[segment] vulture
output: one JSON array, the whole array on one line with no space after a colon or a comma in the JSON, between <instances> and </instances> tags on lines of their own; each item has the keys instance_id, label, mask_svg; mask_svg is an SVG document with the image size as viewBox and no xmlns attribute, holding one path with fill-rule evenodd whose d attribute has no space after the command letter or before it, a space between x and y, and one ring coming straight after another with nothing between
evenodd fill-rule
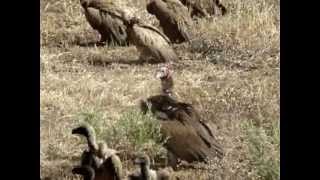
<instances>
[{"instance_id":1,"label":"vulture","mask_svg":"<svg viewBox=\"0 0 320 180\"><path fill-rule=\"evenodd\" d=\"M122 17L126 26L129 42L135 45L137 49L140 53L140 60L155 63L178 61L179 58L171 46L171 43L167 36L159 30L153 26L145 24L135 17L130 18L125 14L123 13Z\"/></svg>"},{"instance_id":2,"label":"vulture","mask_svg":"<svg viewBox=\"0 0 320 180\"><path fill-rule=\"evenodd\" d=\"M77 166L72 169L72 173L75 174L81 175L83 178L83 180L95 180L95 171L92 167L85 165L87 166Z\"/></svg>"},{"instance_id":3,"label":"vulture","mask_svg":"<svg viewBox=\"0 0 320 180\"><path fill-rule=\"evenodd\" d=\"M177 164L177 160L182 160L189 163L196 162L202 162L207 163L216 157L220 159L223 157L224 153L221 145L217 142L212 129L208 121L204 121L194 107L190 104L178 101L165 91L161 94L153 96L141 101L140 104L141 111L145 114L150 110L159 120L161 125L161 134L168 139L163 143L168 152L169 165L175 168ZM161 79L161 81L166 81L167 79Z\"/></svg>"},{"instance_id":4,"label":"vulture","mask_svg":"<svg viewBox=\"0 0 320 180\"><path fill-rule=\"evenodd\" d=\"M169 180L170 178L170 173L168 170L164 169L156 171L152 169L150 169L150 159L148 155L144 154L141 154L137 156L138 157L134 160L134 164L139 166L139 169L138 169L130 174L128 176L128 180Z\"/></svg>"},{"instance_id":5,"label":"vulture","mask_svg":"<svg viewBox=\"0 0 320 180\"><path fill-rule=\"evenodd\" d=\"M191 17L195 17L194 16L202 18L203 17L207 17L210 15L214 15L218 14L217 7L221 13L221 15L225 15L227 13L227 9L226 8L220 1L221 0L180 0L182 3L183 4L188 7L188 8L191 13Z\"/></svg>"},{"instance_id":6,"label":"vulture","mask_svg":"<svg viewBox=\"0 0 320 180\"><path fill-rule=\"evenodd\" d=\"M126 32L126 28L121 19L117 16L121 10L115 3L110 0L80 0L81 6L83 7L85 16L91 27L99 32L101 36L99 43L106 43L110 45L115 45L124 46L128 45L127 35Z\"/></svg>"},{"instance_id":7,"label":"vulture","mask_svg":"<svg viewBox=\"0 0 320 180\"><path fill-rule=\"evenodd\" d=\"M120 180L122 177L122 164L120 159L117 154L118 152L115 150L108 148L106 143L104 142L96 143L95 131L94 130L91 126L87 125L83 125L72 130L72 134L77 134L82 135L86 137L89 149L88 151L84 151L82 155L81 161L81 165L84 166L86 165L89 166L95 170L95 176L98 176L94 179L97 180L97 177L103 177L103 179L108 180Z\"/></svg>"},{"instance_id":8,"label":"vulture","mask_svg":"<svg viewBox=\"0 0 320 180\"><path fill-rule=\"evenodd\" d=\"M159 21L165 35L169 38L171 42L176 43L180 43L191 40L191 34L190 30L192 26L192 20L190 16L187 8L178 0L151 0L147 5L147 11L151 14L155 15L156 17Z\"/></svg>"}]
</instances>

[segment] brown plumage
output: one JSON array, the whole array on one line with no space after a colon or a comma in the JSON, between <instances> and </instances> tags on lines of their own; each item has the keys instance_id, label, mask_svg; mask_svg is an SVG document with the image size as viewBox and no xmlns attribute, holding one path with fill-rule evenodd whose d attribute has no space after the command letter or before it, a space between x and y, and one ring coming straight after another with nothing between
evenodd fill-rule
<instances>
[{"instance_id":1,"label":"brown plumage","mask_svg":"<svg viewBox=\"0 0 320 180\"><path fill-rule=\"evenodd\" d=\"M95 171L92 167L85 165L87 166L76 166L72 169L72 173L75 174L81 175L83 178L83 180L95 180Z\"/></svg>"},{"instance_id":2,"label":"brown plumage","mask_svg":"<svg viewBox=\"0 0 320 180\"><path fill-rule=\"evenodd\" d=\"M158 117L161 121L161 132L165 137L169 137L165 144L166 149L177 157L190 163L195 161L202 162L207 162L214 157L223 158L223 151L221 147L215 138L211 127L204 121L200 117L198 113L190 104L179 102L166 95L158 95L148 98L145 102L150 109L152 113Z\"/></svg>"},{"instance_id":3,"label":"brown plumage","mask_svg":"<svg viewBox=\"0 0 320 180\"><path fill-rule=\"evenodd\" d=\"M123 174L122 173L122 164L120 159L117 155L118 151L108 148L105 142L96 143L95 131L91 126L87 125L83 125L76 128L72 130L72 134L77 134L82 135L86 137L89 149L82 154L82 158L81 165L85 167L85 165L90 167L94 170L95 174L95 180L97 180L101 178L105 180L118 180L122 179Z\"/></svg>"},{"instance_id":4,"label":"brown plumage","mask_svg":"<svg viewBox=\"0 0 320 180\"><path fill-rule=\"evenodd\" d=\"M175 157L190 163L191 162L207 162L215 157L222 158L224 153L220 145L215 138L212 129L209 124L209 122L202 119L199 114L191 104L180 102L175 99L167 93L163 93L159 95L152 96L141 102L140 106L143 113L145 113L149 110L161 121L161 133L169 139L165 142L165 146L170 153L169 154L174 158L169 158L170 164L171 166L175 167L177 161L173 160ZM161 79L162 82L167 79Z\"/></svg>"},{"instance_id":5,"label":"brown plumage","mask_svg":"<svg viewBox=\"0 0 320 180\"><path fill-rule=\"evenodd\" d=\"M126 26L127 26L127 31L129 42L135 45L137 49L140 53L140 60L147 61L154 63L168 62L173 61L178 61L179 59L177 55L170 45L170 41L166 35L165 35L159 30L153 26L142 23L137 17L130 18L124 13L122 16Z\"/></svg>"},{"instance_id":6,"label":"brown plumage","mask_svg":"<svg viewBox=\"0 0 320 180\"><path fill-rule=\"evenodd\" d=\"M122 164L120 159L118 155L116 154L118 153L116 150L108 148L106 143L103 142L99 144L99 149L97 153L97 156L103 160L103 163L101 167L99 168L103 169L105 179L116 180L121 180L123 176L122 168Z\"/></svg>"},{"instance_id":7,"label":"brown plumage","mask_svg":"<svg viewBox=\"0 0 320 180\"><path fill-rule=\"evenodd\" d=\"M91 27L99 32L101 36L100 42L102 43L106 42L110 45L128 45L127 35L126 32L126 28L123 24L122 20L117 16L121 10L113 1L107 0L80 0L81 6L83 7L85 16Z\"/></svg>"},{"instance_id":8,"label":"brown plumage","mask_svg":"<svg viewBox=\"0 0 320 180\"><path fill-rule=\"evenodd\" d=\"M159 21L165 35L174 43L180 43L186 41L190 41L191 37L191 33L190 28L192 28L192 20L190 16L187 8L178 0L151 0L147 5L147 11L151 14L155 15Z\"/></svg>"},{"instance_id":9,"label":"brown plumage","mask_svg":"<svg viewBox=\"0 0 320 180\"><path fill-rule=\"evenodd\" d=\"M191 17L197 16L198 17L207 17L210 15L215 15L219 13L220 11L221 15L225 15L227 13L227 9L226 8L220 1L221 0L180 0L184 5L188 7L188 8L191 13Z\"/></svg>"}]
</instances>

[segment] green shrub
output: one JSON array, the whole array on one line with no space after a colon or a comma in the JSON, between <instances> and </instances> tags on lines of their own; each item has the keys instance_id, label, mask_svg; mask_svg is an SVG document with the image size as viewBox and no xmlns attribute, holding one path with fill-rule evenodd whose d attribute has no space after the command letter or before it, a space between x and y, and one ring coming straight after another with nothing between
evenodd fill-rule
<instances>
[{"instance_id":1,"label":"green shrub","mask_svg":"<svg viewBox=\"0 0 320 180\"><path fill-rule=\"evenodd\" d=\"M242 126L245 133L245 143L247 144L249 151L248 155L250 160L250 167L255 175L259 179L271 180L280 179L280 132L279 121L277 120L272 122L266 126L260 126L262 127L257 126L251 121L246 121Z\"/></svg>"},{"instance_id":2,"label":"green shrub","mask_svg":"<svg viewBox=\"0 0 320 180\"><path fill-rule=\"evenodd\" d=\"M121 116L116 123L112 125L109 129L105 131L105 138L107 142L116 146L121 146L121 148L125 148L129 151L140 152L146 152L149 156L153 157L158 156L163 156L165 151L162 145L163 139L160 132L160 125L158 121L150 114L143 115L140 111L136 110L130 110L121 115Z\"/></svg>"}]
</instances>

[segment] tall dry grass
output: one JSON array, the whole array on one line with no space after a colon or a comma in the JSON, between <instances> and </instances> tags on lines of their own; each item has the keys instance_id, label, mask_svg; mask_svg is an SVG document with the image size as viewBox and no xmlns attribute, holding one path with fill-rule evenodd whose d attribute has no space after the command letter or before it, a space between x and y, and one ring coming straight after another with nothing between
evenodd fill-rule
<instances>
[{"instance_id":1,"label":"tall dry grass","mask_svg":"<svg viewBox=\"0 0 320 180\"><path fill-rule=\"evenodd\" d=\"M179 100L191 103L200 111L203 118L212 120L215 125L216 135L226 152L226 156L220 164L212 164L210 171L186 169L173 173L182 179L279 179L279 153L280 149L279 130L279 106L280 102L279 83L279 36L280 32L279 21L279 0L234 1L224 0L229 12L226 16L198 20L194 32L198 36L189 44L173 45L181 60L176 66L174 74L175 88ZM99 138L107 140L110 146L125 151L123 158L124 167L130 170L134 168L130 161L130 153L143 149L155 157L163 153L161 148L151 149L149 140L158 136L150 130L155 130L153 124L139 123L147 121L137 113L137 102L141 99L158 92L160 84L153 76L157 65L135 65L130 63L139 58L135 47L84 47L76 44L97 41L100 37L91 29L82 13L78 0L41 0L41 55L41 69L40 110L41 122L40 131L41 147L40 151L41 177L50 177L54 179L80 179L71 174L71 167L78 163L79 157L85 147L84 140L71 135L71 129L87 119L100 134ZM140 0L133 0L127 2L139 10L136 14L153 24L157 24L155 18L142 11L146 1ZM149 132L137 137L142 132Z\"/></svg>"}]
</instances>

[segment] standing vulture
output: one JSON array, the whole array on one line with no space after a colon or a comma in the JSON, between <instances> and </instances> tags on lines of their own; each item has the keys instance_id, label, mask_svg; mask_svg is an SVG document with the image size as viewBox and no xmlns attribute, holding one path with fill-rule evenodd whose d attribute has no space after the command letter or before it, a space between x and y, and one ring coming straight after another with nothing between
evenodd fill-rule
<instances>
[{"instance_id":1,"label":"standing vulture","mask_svg":"<svg viewBox=\"0 0 320 180\"><path fill-rule=\"evenodd\" d=\"M197 16L198 17L207 17L210 15L214 15L218 14L217 7L221 13L221 15L225 15L227 13L227 9L226 8L220 1L221 0L180 0L184 5L188 7L189 11L191 11L191 17Z\"/></svg>"},{"instance_id":2,"label":"standing vulture","mask_svg":"<svg viewBox=\"0 0 320 180\"><path fill-rule=\"evenodd\" d=\"M159 30L153 26L142 23L139 19L135 17L130 18L123 12L122 17L127 28L127 35L128 33L129 42L135 45L137 49L140 53L140 60L147 61L154 63L168 62L173 61L178 61L178 56L170 45L170 41L166 35L165 35Z\"/></svg>"},{"instance_id":3,"label":"standing vulture","mask_svg":"<svg viewBox=\"0 0 320 180\"><path fill-rule=\"evenodd\" d=\"M224 155L222 148L215 138L212 129L207 121L202 120L199 114L191 104L180 102L176 100L168 94L164 93L163 94L152 96L141 102L140 106L143 113L145 113L149 110L161 121L161 132L163 136L168 138L164 145L169 153L169 164L174 167L176 167L177 159L183 160L189 163L194 162L204 162L206 163L216 157L221 159Z\"/></svg>"},{"instance_id":4,"label":"standing vulture","mask_svg":"<svg viewBox=\"0 0 320 180\"><path fill-rule=\"evenodd\" d=\"M79 127L72 130L72 134L77 134L82 135L86 137L89 149L89 150L84 152L82 155L82 166L87 165L92 167L95 171L95 180L98 180L100 176L101 177L106 180L120 180L122 177L122 164L120 159L117 155L117 151L112 149L108 148L105 142L96 143L95 131L94 130L91 126L87 125L84 125Z\"/></svg>"},{"instance_id":5,"label":"standing vulture","mask_svg":"<svg viewBox=\"0 0 320 180\"><path fill-rule=\"evenodd\" d=\"M102 160L96 156L96 153L98 150L99 149L97 144L96 143L96 135L94 130L93 127L92 127L88 125L82 125L72 130L72 134L77 134L86 137L87 142L88 146L88 150L84 150L84 151L81 156L81 163L79 163L83 166L88 165L86 166L90 166L94 169L97 170L100 166L102 164Z\"/></svg>"},{"instance_id":6,"label":"standing vulture","mask_svg":"<svg viewBox=\"0 0 320 180\"><path fill-rule=\"evenodd\" d=\"M147 5L147 11L151 14L155 15L159 21L165 35L174 43L181 43L185 41L190 41L191 37L190 29L192 28L192 20L190 16L187 8L178 0L151 0Z\"/></svg>"},{"instance_id":7,"label":"standing vulture","mask_svg":"<svg viewBox=\"0 0 320 180\"><path fill-rule=\"evenodd\" d=\"M170 178L170 173L168 170L164 169L163 169L156 171L152 169L150 169L150 159L148 155L144 154L141 154L137 156L134 161L134 164L139 166L139 169L138 169L130 174L128 176L128 180L169 180Z\"/></svg>"},{"instance_id":8,"label":"standing vulture","mask_svg":"<svg viewBox=\"0 0 320 180\"><path fill-rule=\"evenodd\" d=\"M106 42L110 45L119 45L121 46L128 45L126 30L126 28L123 23L121 19L117 16L121 10L113 1L109 0L80 0L81 5L84 10L85 16L91 27L99 32L101 36L100 43L104 43Z\"/></svg>"}]
</instances>

